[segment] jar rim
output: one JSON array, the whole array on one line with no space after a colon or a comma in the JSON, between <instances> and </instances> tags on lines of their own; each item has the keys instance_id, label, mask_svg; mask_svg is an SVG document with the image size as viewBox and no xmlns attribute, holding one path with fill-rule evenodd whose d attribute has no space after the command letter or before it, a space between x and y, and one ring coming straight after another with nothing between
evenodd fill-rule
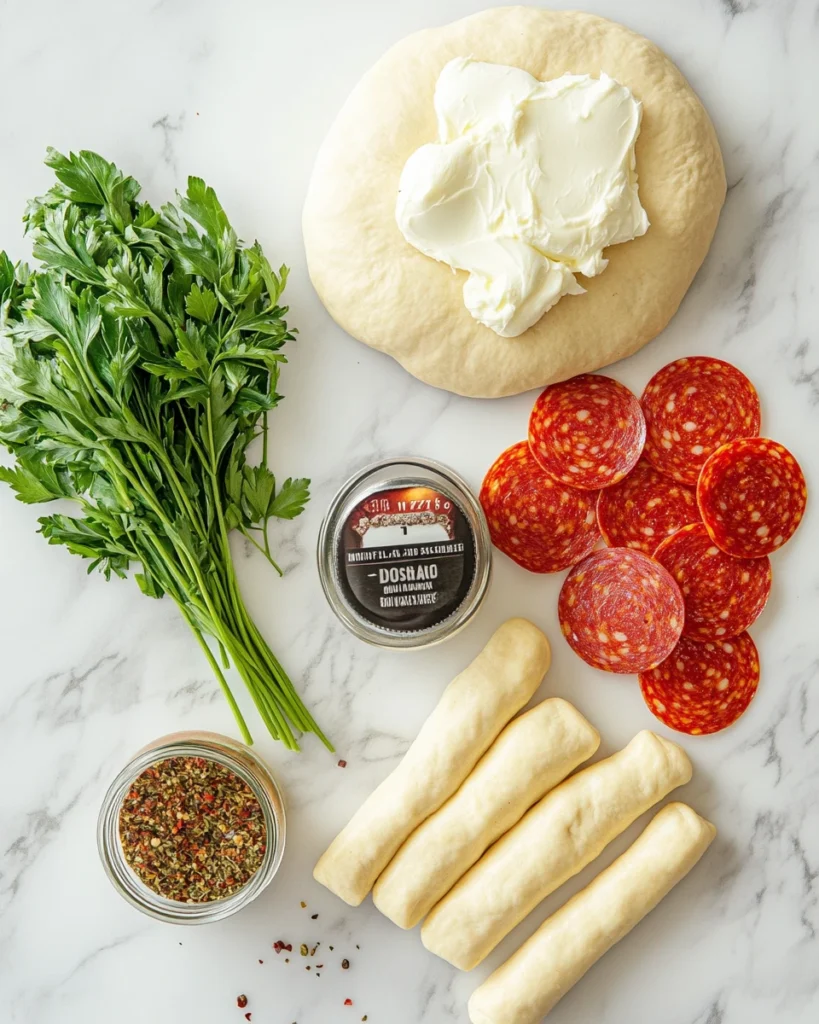
<instances>
[{"instance_id":1,"label":"jar rim","mask_svg":"<svg viewBox=\"0 0 819 1024\"><path fill-rule=\"evenodd\" d=\"M388 649L423 649L444 641L457 633L471 621L482 605L491 582L492 548L488 525L482 507L466 481L455 471L438 461L418 456L395 456L367 464L346 480L333 497L321 524L317 546L318 570L324 594L333 612L354 636L372 645ZM418 481L410 475L419 471L425 485L438 488L459 505L472 531L475 559L473 579L461 604L446 618L432 626L416 630L389 629L372 622L354 610L344 596L337 575L335 551L346 516L362 500L382 489L401 486L411 486ZM394 471L393 475L384 475L387 470Z\"/></svg>"},{"instance_id":2,"label":"jar rim","mask_svg":"<svg viewBox=\"0 0 819 1024\"><path fill-rule=\"evenodd\" d=\"M272 880L282 860L285 843L285 811L281 790L266 764L253 751L229 737L211 733L199 733L187 738L172 736L163 737L138 752L115 777L104 796L97 823L97 846L104 869L113 886L125 900L147 915L165 922L181 924L201 924L221 920L235 913L255 899ZM219 763L244 781L259 802L264 818L267 836L265 854L259 867L241 889L231 895L205 902L185 903L159 895L142 882L126 861L119 835L119 815L123 800L134 780L151 765L173 757L199 757Z\"/></svg>"}]
</instances>

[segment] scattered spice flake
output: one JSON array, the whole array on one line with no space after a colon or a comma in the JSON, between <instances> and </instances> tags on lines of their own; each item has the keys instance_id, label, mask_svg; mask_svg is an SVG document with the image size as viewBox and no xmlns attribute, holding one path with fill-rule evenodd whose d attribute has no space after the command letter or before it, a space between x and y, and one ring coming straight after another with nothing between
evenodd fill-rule
<instances>
[{"instance_id":1,"label":"scattered spice flake","mask_svg":"<svg viewBox=\"0 0 819 1024\"><path fill-rule=\"evenodd\" d=\"M341 768L346 768L347 764L347 761L341 758L338 762L338 767Z\"/></svg>"},{"instance_id":2,"label":"scattered spice flake","mask_svg":"<svg viewBox=\"0 0 819 1024\"><path fill-rule=\"evenodd\" d=\"M308 946L303 942L300 946L300 955L304 957L308 956Z\"/></svg>"},{"instance_id":3,"label":"scattered spice flake","mask_svg":"<svg viewBox=\"0 0 819 1024\"><path fill-rule=\"evenodd\" d=\"M347 997L344 1001L344 1005L347 1006L352 1006L353 1004L353 1000Z\"/></svg>"},{"instance_id":4,"label":"scattered spice flake","mask_svg":"<svg viewBox=\"0 0 819 1024\"><path fill-rule=\"evenodd\" d=\"M240 1008L245 1008L248 1004L248 999L246 995L242 994L237 997L237 1006Z\"/></svg>"},{"instance_id":5,"label":"scattered spice flake","mask_svg":"<svg viewBox=\"0 0 819 1024\"><path fill-rule=\"evenodd\" d=\"M300 902L300 907L303 909L307 907L307 903L303 901Z\"/></svg>"},{"instance_id":6,"label":"scattered spice flake","mask_svg":"<svg viewBox=\"0 0 819 1024\"><path fill-rule=\"evenodd\" d=\"M360 950L360 947L357 943L356 946L356 950Z\"/></svg>"},{"instance_id":7,"label":"scattered spice flake","mask_svg":"<svg viewBox=\"0 0 819 1024\"><path fill-rule=\"evenodd\" d=\"M311 966L309 965L308 964L305 968L306 971L310 971L311 970Z\"/></svg>"},{"instance_id":8,"label":"scattered spice flake","mask_svg":"<svg viewBox=\"0 0 819 1024\"><path fill-rule=\"evenodd\" d=\"M363 1015L361 1019L362 1022L366 1022L368 1019L368 1015Z\"/></svg>"},{"instance_id":9,"label":"scattered spice flake","mask_svg":"<svg viewBox=\"0 0 819 1024\"><path fill-rule=\"evenodd\" d=\"M251 1021L251 1012L247 1012L244 1016L247 1021Z\"/></svg>"},{"instance_id":10,"label":"scattered spice flake","mask_svg":"<svg viewBox=\"0 0 819 1024\"><path fill-rule=\"evenodd\" d=\"M258 962L259 964L263 964L265 962L261 959L259 959Z\"/></svg>"},{"instance_id":11,"label":"scattered spice flake","mask_svg":"<svg viewBox=\"0 0 819 1024\"><path fill-rule=\"evenodd\" d=\"M331 946L329 946L329 950L332 951L334 950L334 948L331 944Z\"/></svg>"},{"instance_id":12,"label":"scattered spice flake","mask_svg":"<svg viewBox=\"0 0 819 1024\"><path fill-rule=\"evenodd\" d=\"M224 898L238 892L258 870L264 857L267 836L263 810L249 786L231 770L215 761L203 757L180 756L160 760L146 768L133 782L120 807L118 829L123 852L129 867L148 888L159 895L177 902L196 904Z\"/></svg>"},{"instance_id":13,"label":"scattered spice flake","mask_svg":"<svg viewBox=\"0 0 819 1024\"><path fill-rule=\"evenodd\" d=\"M350 964L349 960L345 958L345 959L342 960L341 965L342 969L346 970L350 968Z\"/></svg>"},{"instance_id":14,"label":"scattered spice flake","mask_svg":"<svg viewBox=\"0 0 819 1024\"><path fill-rule=\"evenodd\" d=\"M285 963L289 963L290 962L289 958L285 958Z\"/></svg>"},{"instance_id":15,"label":"scattered spice flake","mask_svg":"<svg viewBox=\"0 0 819 1024\"><path fill-rule=\"evenodd\" d=\"M317 964L316 966L317 970L320 969L321 969L325 966L322 964Z\"/></svg>"},{"instance_id":16,"label":"scattered spice flake","mask_svg":"<svg viewBox=\"0 0 819 1024\"><path fill-rule=\"evenodd\" d=\"M311 948L310 952L310 956L313 957L315 956L317 949L320 944L321 943L315 943L317 944Z\"/></svg>"},{"instance_id":17,"label":"scattered spice flake","mask_svg":"<svg viewBox=\"0 0 819 1024\"><path fill-rule=\"evenodd\" d=\"M311 919L314 920L316 920L319 916L319 914L317 913L312 915L311 914Z\"/></svg>"}]
</instances>

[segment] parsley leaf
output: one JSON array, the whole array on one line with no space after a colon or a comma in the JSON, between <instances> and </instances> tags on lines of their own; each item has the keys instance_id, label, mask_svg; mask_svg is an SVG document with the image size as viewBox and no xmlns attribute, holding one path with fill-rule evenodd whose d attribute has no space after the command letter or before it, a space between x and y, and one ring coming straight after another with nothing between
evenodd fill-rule
<instances>
[{"instance_id":1,"label":"parsley leaf","mask_svg":"<svg viewBox=\"0 0 819 1024\"><path fill-rule=\"evenodd\" d=\"M306 479L292 479L288 478L284 483L273 501L268 507L268 515L286 519L292 519L301 514L309 498L309 489L310 481Z\"/></svg>"}]
</instances>

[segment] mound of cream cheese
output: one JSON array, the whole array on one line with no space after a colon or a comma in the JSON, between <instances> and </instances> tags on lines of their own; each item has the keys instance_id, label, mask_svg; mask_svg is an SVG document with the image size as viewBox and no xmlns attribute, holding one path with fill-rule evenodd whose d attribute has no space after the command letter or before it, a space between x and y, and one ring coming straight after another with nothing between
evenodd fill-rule
<instances>
[{"instance_id":1,"label":"mound of cream cheese","mask_svg":"<svg viewBox=\"0 0 819 1024\"><path fill-rule=\"evenodd\" d=\"M643 108L626 87L607 76L569 75L542 83L521 69L456 57L441 70L434 96L439 142L423 146L410 156L401 174L396 211L397 222L407 241L426 255L470 274L463 288L464 303L474 318L505 338L521 335L564 295L584 293L575 275L596 276L608 265L602 249L643 235L650 224L638 196L635 147Z\"/></svg>"}]
</instances>

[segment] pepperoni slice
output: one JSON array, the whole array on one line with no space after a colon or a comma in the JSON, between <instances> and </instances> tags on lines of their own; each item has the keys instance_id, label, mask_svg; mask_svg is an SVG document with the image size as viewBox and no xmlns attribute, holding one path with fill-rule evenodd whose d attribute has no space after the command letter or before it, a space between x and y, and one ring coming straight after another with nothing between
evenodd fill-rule
<instances>
[{"instance_id":1,"label":"pepperoni slice","mask_svg":"<svg viewBox=\"0 0 819 1024\"><path fill-rule=\"evenodd\" d=\"M654 556L670 573L681 589L685 604L685 620L683 635L699 641L731 638L746 630L762 612L771 591L772 577L769 558L747 559L736 558L726 554L713 543L704 525L699 523L686 526L660 544Z\"/></svg>"},{"instance_id":2,"label":"pepperoni slice","mask_svg":"<svg viewBox=\"0 0 819 1024\"><path fill-rule=\"evenodd\" d=\"M665 568L641 552L625 548L607 548L594 552L568 574L560 593L558 611L561 629L569 644L582 659L594 667L614 673L633 673L649 670L666 659L680 638L684 619L684 603L679 588Z\"/></svg>"},{"instance_id":3,"label":"pepperoni slice","mask_svg":"<svg viewBox=\"0 0 819 1024\"><path fill-rule=\"evenodd\" d=\"M600 491L597 504L598 523L604 540L610 546L626 546L652 555L661 542L687 524L697 522L700 518L694 489L670 479L657 471L645 459L641 459L630 473L617 484Z\"/></svg>"},{"instance_id":4,"label":"pepperoni slice","mask_svg":"<svg viewBox=\"0 0 819 1024\"><path fill-rule=\"evenodd\" d=\"M734 439L758 435L760 428L760 408L758 395L752 383L740 370L728 363L711 357L695 356L680 359L663 367L650 380L641 398L646 424L645 456L655 468L677 481L694 485L705 461L718 447Z\"/></svg>"},{"instance_id":5,"label":"pepperoni slice","mask_svg":"<svg viewBox=\"0 0 819 1024\"><path fill-rule=\"evenodd\" d=\"M638 460L645 441L645 422L638 400L625 386L607 376L583 374L547 387L536 400L529 421L529 442L533 453L543 469L557 481L587 490L595 490L615 484L631 470Z\"/></svg>"},{"instance_id":6,"label":"pepperoni slice","mask_svg":"<svg viewBox=\"0 0 819 1024\"><path fill-rule=\"evenodd\" d=\"M692 735L701 735L717 732L733 724L748 707L758 688L760 669L757 650L748 632L728 640L700 643L684 637L666 661L654 669L640 674L639 679L642 693L648 707L655 716L669 728Z\"/></svg>"},{"instance_id":7,"label":"pepperoni slice","mask_svg":"<svg viewBox=\"0 0 819 1024\"><path fill-rule=\"evenodd\" d=\"M577 563L589 553L599 539L595 510L596 494L557 483L542 470L532 455L527 441L522 441L504 451L486 474L480 494L480 500L488 521L491 536L495 546L529 571L539 573L557 572Z\"/></svg>"},{"instance_id":8,"label":"pepperoni slice","mask_svg":"<svg viewBox=\"0 0 819 1024\"><path fill-rule=\"evenodd\" d=\"M704 524L714 543L727 554L742 558L761 558L780 548L795 532L804 514L807 498L806 482L800 466L790 452L779 443L765 438L755 437L730 442L714 452L703 467L697 486L697 499Z\"/></svg>"}]
</instances>

